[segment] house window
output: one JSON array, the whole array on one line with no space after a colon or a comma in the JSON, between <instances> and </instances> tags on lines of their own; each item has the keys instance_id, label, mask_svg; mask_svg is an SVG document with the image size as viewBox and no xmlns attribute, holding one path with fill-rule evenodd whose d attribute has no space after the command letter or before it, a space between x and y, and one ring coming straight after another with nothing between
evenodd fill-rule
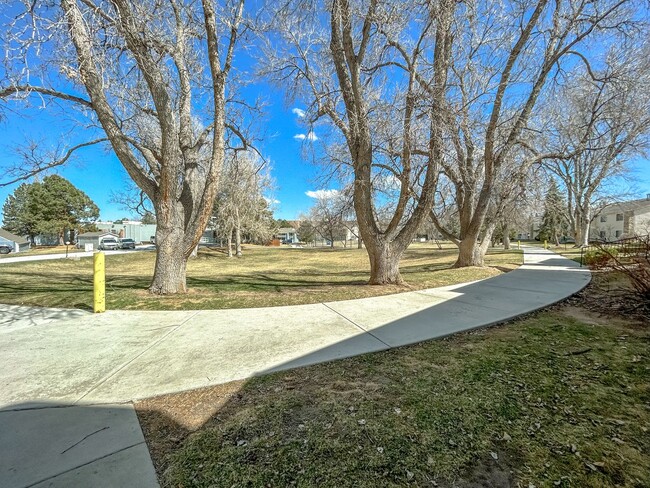
<instances>
[{"instance_id":1,"label":"house window","mask_svg":"<svg viewBox=\"0 0 650 488\"><path fill-rule=\"evenodd\" d=\"M602 230L600 232L600 237L601 239L605 239L606 237L606 231Z\"/></svg>"},{"instance_id":2,"label":"house window","mask_svg":"<svg viewBox=\"0 0 650 488\"><path fill-rule=\"evenodd\" d=\"M616 214L616 221L623 221L624 219L623 214Z\"/></svg>"},{"instance_id":3,"label":"house window","mask_svg":"<svg viewBox=\"0 0 650 488\"><path fill-rule=\"evenodd\" d=\"M622 235L622 231L618 230L615 233L615 235L617 238L621 236Z\"/></svg>"},{"instance_id":4,"label":"house window","mask_svg":"<svg viewBox=\"0 0 650 488\"><path fill-rule=\"evenodd\" d=\"M600 222L607 222L607 217L606 215L602 215L600 218Z\"/></svg>"}]
</instances>

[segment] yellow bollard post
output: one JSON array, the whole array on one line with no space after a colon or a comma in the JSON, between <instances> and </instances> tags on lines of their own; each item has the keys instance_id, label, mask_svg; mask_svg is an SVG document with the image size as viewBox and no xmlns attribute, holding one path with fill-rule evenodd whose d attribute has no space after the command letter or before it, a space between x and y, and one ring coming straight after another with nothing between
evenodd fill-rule
<instances>
[{"instance_id":1,"label":"yellow bollard post","mask_svg":"<svg viewBox=\"0 0 650 488\"><path fill-rule=\"evenodd\" d=\"M105 302L105 256L103 252L95 252L93 261L94 267L94 313L100 313L106 311Z\"/></svg>"},{"instance_id":2,"label":"yellow bollard post","mask_svg":"<svg viewBox=\"0 0 650 488\"><path fill-rule=\"evenodd\" d=\"M548 249L548 244L546 238L544 241L544 249Z\"/></svg>"},{"instance_id":3,"label":"yellow bollard post","mask_svg":"<svg viewBox=\"0 0 650 488\"><path fill-rule=\"evenodd\" d=\"M521 249L520 239L519 241L518 239L518 249Z\"/></svg>"}]
</instances>

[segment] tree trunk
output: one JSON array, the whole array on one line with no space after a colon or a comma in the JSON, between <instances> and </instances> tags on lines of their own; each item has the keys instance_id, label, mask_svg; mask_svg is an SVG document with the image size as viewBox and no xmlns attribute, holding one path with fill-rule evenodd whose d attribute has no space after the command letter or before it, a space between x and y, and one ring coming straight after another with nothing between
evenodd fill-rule
<instances>
[{"instance_id":1,"label":"tree trunk","mask_svg":"<svg viewBox=\"0 0 650 488\"><path fill-rule=\"evenodd\" d=\"M187 292L186 275L187 258L184 254L184 250L182 245L184 233L182 228L174 227L164 227L159 222L156 232L156 245L157 249L154 276L149 289L150 293L163 295Z\"/></svg>"},{"instance_id":2,"label":"tree trunk","mask_svg":"<svg viewBox=\"0 0 650 488\"><path fill-rule=\"evenodd\" d=\"M488 250L490 244L492 240L494 231L496 228L496 224L489 224L486 229L484 236L481 242L478 246L478 251L480 254L482 265L484 265L484 258Z\"/></svg>"},{"instance_id":3,"label":"tree trunk","mask_svg":"<svg viewBox=\"0 0 650 488\"><path fill-rule=\"evenodd\" d=\"M457 260L453 267L456 268L474 266L484 266L483 256L481 254L479 244L477 240L477 236L467 236L458 243L459 254Z\"/></svg>"},{"instance_id":4,"label":"tree trunk","mask_svg":"<svg viewBox=\"0 0 650 488\"><path fill-rule=\"evenodd\" d=\"M358 249L362 249L363 247L363 242L361 238L359 237L358 236L357 241L358 241L357 246Z\"/></svg>"},{"instance_id":5,"label":"tree trunk","mask_svg":"<svg viewBox=\"0 0 650 488\"><path fill-rule=\"evenodd\" d=\"M237 226L235 230L235 248L237 258L242 256L241 239L241 230L240 226Z\"/></svg>"},{"instance_id":6,"label":"tree trunk","mask_svg":"<svg viewBox=\"0 0 650 488\"><path fill-rule=\"evenodd\" d=\"M453 267L456 268L472 266L484 267L484 257L487 251L495 228L495 224L489 224L481 241L479 244L477 234L471 234L467 235L458 243L459 255L456 262Z\"/></svg>"},{"instance_id":7,"label":"tree trunk","mask_svg":"<svg viewBox=\"0 0 650 488\"><path fill-rule=\"evenodd\" d=\"M505 224L503 228L503 242L504 250L509 250L511 247L510 239L509 235L510 233L510 229L508 224Z\"/></svg>"},{"instance_id":8,"label":"tree trunk","mask_svg":"<svg viewBox=\"0 0 650 488\"><path fill-rule=\"evenodd\" d=\"M575 245L577 247L585 247L589 245L589 236L590 222L589 209L584 209L577 207L575 210L575 219L574 217L575 225L574 233Z\"/></svg>"},{"instance_id":9,"label":"tree trunk","mask_svg":"<svg viewBox=\"0 0 650 488\"><path fill-rule=\"evenodd\" d=\"M589 245L589 235L590 223L588 218L585 218L581 224L581 239L580 246L585 247Z\"/></svg>"},{"instance_id":10,"label":"tree trunk","mask_svg":"<svg viewBox=\"0 0 650 488\"><path fill-rule=\"evenodd\" d=\"M231 228L227 234L227 247L228 251L227 254L228 258L232 258L233 257L232 248L232 242L233 228Z\"/></svg>"},{"instance_id":11,"label":"tree trunk","mask_svg":"<svg viewBox=\"0 0 650 488\"><path fill-rule=\"evenodd\" d=\"M242 257L241 242L241 224L238 207L235 207L235 216L236 220L235 227L235 243L236 247L235 251L237 257Z\"/></svg>"},{"instance_id":12,"label":"tree trunk","mask_svg":"<svg viewBox=\"0 0 650 488\"><path fill-rule=\"evenodd\" d=\"M403 280L399 271L399 265L401 257L403 253L391 248L390 244L379 240L375 246L367 248L370 261L371 273L369 284L374 285L397 284L403 284Z\"/></svg>"}]
</instances>

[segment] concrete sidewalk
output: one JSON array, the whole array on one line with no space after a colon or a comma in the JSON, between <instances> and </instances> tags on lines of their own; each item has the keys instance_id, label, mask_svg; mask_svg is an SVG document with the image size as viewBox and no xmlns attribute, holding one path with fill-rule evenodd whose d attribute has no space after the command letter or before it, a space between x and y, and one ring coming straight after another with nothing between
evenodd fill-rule
<instances>
[{"instance_id":1,"label":"concrete sidewalk","mask_svg":"<svg viewBox=\"0 0 650 488\"><path fill-rule=\"evenodd\" d=\"M81 312L41 311L0 305L0 344L5 366L0 372L0 485L5 486L7 473L11 473L12 486L36 486L48 473L34 475L32 470L5 454L12 441L5 434L14 423L59 406L94 412L101 418L110 405L166 393L212 385L265 373L396 347L500 322L554 303L575 293L588 284L591 275L572 261L551 252L529 247L525 252L524 265L514 271L491 279L454 286L358 300L286 307L230 310L165 312L110 311L98 316ZM99 453L94 459L68 469L65 473L93 472L87 466L95 466L97 472L129 470L142 481L131 486L152 486L150 461L142 464L142 473L109 464L127 450L139 445L133 438L115 447L111 454ZM27 432L22 439L19 431L12 431L25 446L35 441ZM91 421L82 431L89 434L98 429ZM50 481L60 479L60 471L50 470ZM98 438L110 432L110 427L92 434ZM139 426L129 424L128 416L123 416L123 422L139 432ZM42 486L70 486L56 483Z\"/></svg>"}]
</instances>

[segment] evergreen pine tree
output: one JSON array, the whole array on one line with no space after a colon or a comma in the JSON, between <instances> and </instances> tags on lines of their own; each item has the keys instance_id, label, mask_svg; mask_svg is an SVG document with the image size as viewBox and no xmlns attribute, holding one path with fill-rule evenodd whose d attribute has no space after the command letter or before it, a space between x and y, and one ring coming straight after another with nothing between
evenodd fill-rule
<instances>
[{"instance_id":1,"label":"evergreen pine tree","mask_svg":"<svg viewBox=\"0 0 650 488\"><path fill-rule=\"evenodd\" d=\"M28 236L33 244L35 235L57 235L61 243L72 229L84 230L99 218L99 209L88 196L65 179L57 175L52 175L44 178L42 182L26 183L22 184L8 197L3 206L3 227L9 231L21 236Z\"/></svg>"},{"instance_id":2,"label":"evergreen pine tree","mask_svg":"<svg viewBox=\"0 0 650 488\"><path fill-rule=\"evenodd\" d=\"M558 246L560 242L560 236L564 235L567 229L566 212L566 203L557 185L555 179L551 179L551 183L546 194L544 212L539 234L540 240L548 240Z\"/></svg>"}]
</instances>

